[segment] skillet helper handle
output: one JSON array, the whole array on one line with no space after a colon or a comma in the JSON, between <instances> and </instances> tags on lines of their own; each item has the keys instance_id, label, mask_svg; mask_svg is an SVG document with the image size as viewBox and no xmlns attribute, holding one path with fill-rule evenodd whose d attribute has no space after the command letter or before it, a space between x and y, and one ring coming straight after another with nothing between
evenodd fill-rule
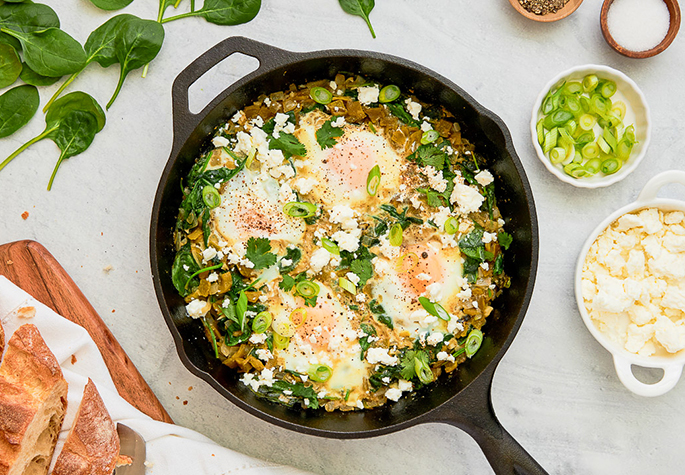
<instances>
[{"instance_id":1,"label":"skillet helper handle","mask_svg":"<svg viewBox=\"0 0 685 475\"><path fill-rule=\"evenodd\" d=\"M669 170L658 174L648 181L640 193L637 201L640 202L650 201L656 199L658 191L665 185L673 183L678 183L685 186L685 171L677 170Z\"/></svg>"},{"instance_id":2,"label":"skillet helper handle","mask_svg":"<svg viewBox=\"0 0 685 475\"><path fill-rule=\"evenodd\" d=\"M235 53L241 53L259 60L259 67L249 75L258 75L268 70L280 65L289 60L296 54L245 37L237 36L227 38L205 52L183 70L174 81L172 88L172 99L174 122L174 133L176 137L181 130L193 130L194 126L187 128L198 116L204 116L204 111L194 115L189 109L188 93L191 85L220 62Z\"/></svg>"},{"instance_id":3,"label":"skillet helper handle","mask_svg":"<svg viewBox=\"0 0 685 475\"><path fill-rule=\"evenodd\" d=\"M495 414L491 399L491 388L492 374L488 377L482 373L479 378L466 388L452 401L442 405L433 415L431 422L440 422L453 425L465 431L477 442L494 471L498 475L548 475L544 468L510 435L499 422Z\"/></svg>"}]
</instances>

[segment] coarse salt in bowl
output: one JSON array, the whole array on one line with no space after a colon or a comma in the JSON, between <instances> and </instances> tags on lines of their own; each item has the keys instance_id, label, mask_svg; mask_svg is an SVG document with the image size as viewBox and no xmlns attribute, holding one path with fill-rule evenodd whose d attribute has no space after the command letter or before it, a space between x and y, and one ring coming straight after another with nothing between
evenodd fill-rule
<instances>
[{"instance_id":1,"label":"coarse salt in bowl","mask_svg":"<svg viewBox=\"0 0 685 475\"><path fill-rule=\"evenodd\" d=\"M633 353L617 342L614 337L600 330L592 319L587 309L583 292L583 269L590 249L600 235L616 221L625 215L647 209L655 208L664 213L677 212L685 212L685 201L670 199L657 198L657 192L664 186L671 183L678 183L685 186L685 171L671 170L655 176L644 187L636 201L616 211L609 216L590 234L581 251L577 262L575 276L575 295L580 314L586 327L599 343L612 354L616 372L623 385L638 396L652 397L662 395L674 388L681 376L685 362L685 349L666 356L655 354L650 356ZM664 373L662 379L653 384L646 384L636 378L632 370L633 365L642 367L663 369ZM670 334L672 338L682 338L685 334ZM620 321L617 317L615 330L619 332ZM685 282L680 282L679 288L685 287ZM685 220L679 224L685 228Z\"/></svg>"},{"instance_id":2,"label":"coarse salt in bowl","mask_svg":"<svg viewBox=\"0 0 685 475\"><path fill-rule=\"evenodd\" d=\"M546 168L559 179L564 182L580 188L598 188L608 186L620 181L630 174L639 164L645 156L651 138L651 125L649 108L645 96L635 82L622 72L607 66L588 64L574 67L559 74L547 83L538 96L533 107L530 127L533 145L538 157ZM544 99L549 91L562 81L581 80L588 74L595 74L601 79L611 79L617 84L617 92L610 98L614 102L620 100L626 104L626 116L623 122L626 126L634 124L637 143L633 146L631 154L620 170L610 175L597 174L589 177L574 178L564 172L562 164L553 164L543 151L542 146L538 143L536 126L538 121L543 115L540 110Z\"/></svg>"}]
</instances>

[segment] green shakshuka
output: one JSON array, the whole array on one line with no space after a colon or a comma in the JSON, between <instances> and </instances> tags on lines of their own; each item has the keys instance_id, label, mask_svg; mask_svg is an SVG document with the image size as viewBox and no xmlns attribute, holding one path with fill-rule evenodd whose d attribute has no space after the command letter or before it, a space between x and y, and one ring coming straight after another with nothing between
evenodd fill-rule
<instances>
[{"instance_id":1,"label":"green shakshuka","mask_svg":"<svg viewBox=\"0 0 685 475\"><path fill-rule=\"evenodd\" d=\"M333 80L318 81L262 96L218 128L208 150L199 157L183 183L184 195L175 230L176 257L172 269L173 283L187 304L187 314L204 325L208 352L241 374L240 381L258 396L289 406L331 410L360 410L395 402L450 371L477 352L483 338L481 328L493 309L490 302L510 284L503 270L503 253L512 241L495 201L496 181L448 111L422 103L408 91L340 74Z\"/></svg>"}]
</instances>

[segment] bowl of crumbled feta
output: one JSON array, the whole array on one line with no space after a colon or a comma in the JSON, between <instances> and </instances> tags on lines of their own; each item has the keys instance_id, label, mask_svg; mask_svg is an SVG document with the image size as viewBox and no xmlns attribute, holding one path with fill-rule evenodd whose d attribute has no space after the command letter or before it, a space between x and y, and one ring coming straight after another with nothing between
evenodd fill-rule
<instances>
[{"instance_id":1,"label":"bowl of crumbled feta","mask_svg":"<svg viewBox=\"0 0 685 475\"><path fill-rule=\"evenodd\" d=\"M576 300L585 325L595 338L612 354L619 379L631 391L642 396L658 396L670 391L678 382L685 364L685 201L657 198L657 193L665 184L676 183L685 184L685 171L672 170L661 173L648 182L635 202L620 209L604 220L589 237L582 250L577 265L575 279ZM637 380L632 371L632 365L662 369L664 373L661 380L653 384L647 384Z\"/></svg>"}]
</instances>

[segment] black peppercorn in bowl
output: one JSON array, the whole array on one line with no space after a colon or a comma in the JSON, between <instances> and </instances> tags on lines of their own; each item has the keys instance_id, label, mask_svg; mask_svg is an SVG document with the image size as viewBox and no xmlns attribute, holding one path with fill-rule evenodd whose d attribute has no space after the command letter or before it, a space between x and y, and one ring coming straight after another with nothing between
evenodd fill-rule
<instances>
[{"instance_id":1,"label":"black peppercorn in bowl","mask_svg":"<svg viewBox=\"0 0 685 475\"><path fill-rule=\"evenodd\" d=\"M583 0L509 0L511 5L523 16L529 19L540 22L553 22L564 18L572 14L579 7Z\"/></svg>"}]
</instances>

